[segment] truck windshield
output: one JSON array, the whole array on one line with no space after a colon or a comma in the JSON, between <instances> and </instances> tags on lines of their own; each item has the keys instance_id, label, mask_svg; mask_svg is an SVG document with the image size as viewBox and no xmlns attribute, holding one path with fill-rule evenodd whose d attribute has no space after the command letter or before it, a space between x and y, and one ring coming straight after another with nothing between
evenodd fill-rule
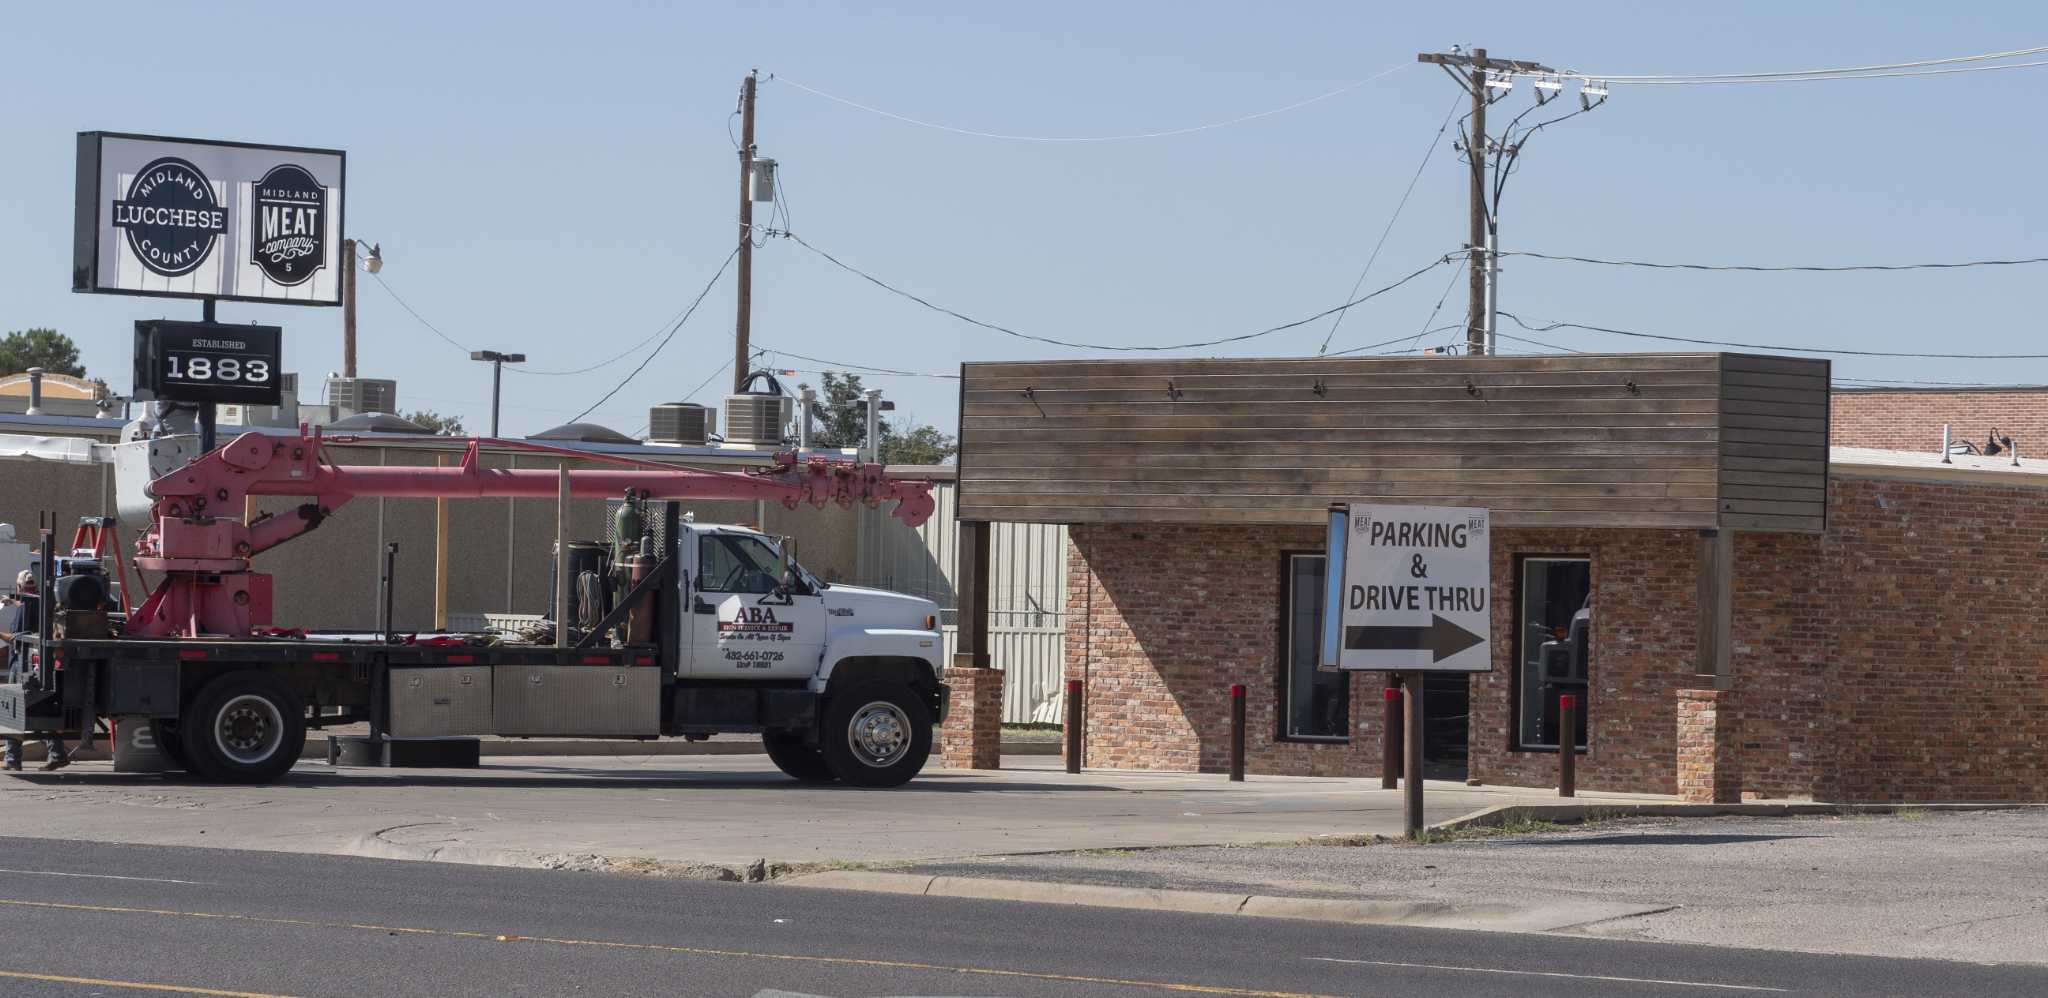
<instances>
[{"instance_id":1,"label":"truck windshield","mask_svg":"<svg viewBox=\"0 0 2048 998\"><path fill-rule=\"evenodd\" d=\"M712 592L763 594L775 592L779 585L780 559L775 549L760 539L745 535L712 533L703 537L700 549L700 588Z\"/></svg>"}]
</instances>

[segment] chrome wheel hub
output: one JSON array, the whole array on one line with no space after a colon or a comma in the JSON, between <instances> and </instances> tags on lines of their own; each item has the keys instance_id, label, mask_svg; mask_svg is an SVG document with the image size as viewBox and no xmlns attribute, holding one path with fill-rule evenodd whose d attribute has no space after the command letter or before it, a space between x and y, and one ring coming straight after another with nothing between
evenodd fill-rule
<instances>
[{"instance_id":1,"label":"chrome wheel hub","mask_svg":"<svg viewBox=\"0 0 2048 998\"><path fill-rule=\"evenodd\" d=\"M898 762L909 752L912 742L910 721L903 711L893 703L877 701L865 705L855 711L848 732L849 745L855 757L868 766L883 768Z\"/></svg>"},{"instance_id":2,"label":"chrome wheel hub","mask_svg":"<svg viewBox=\"0 0 2048 998\"><path fill-rule=\"evenodd\" d=\"M228 701L217 714L216 742L222 753L235 762L247 765L261 763L276 753L283 737L284 721L276 706L264 697L245 693Z\"/></svg>"}]
</instances>

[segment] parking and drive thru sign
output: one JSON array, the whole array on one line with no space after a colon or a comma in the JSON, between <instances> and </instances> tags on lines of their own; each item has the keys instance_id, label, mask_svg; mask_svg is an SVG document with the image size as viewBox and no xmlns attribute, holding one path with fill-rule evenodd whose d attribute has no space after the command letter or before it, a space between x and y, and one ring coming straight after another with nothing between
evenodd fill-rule
<instances>
[{"instance_id":1,"label":"parking and drive thru sign","mask_svg":"<svg viewBox=\"0 0 2048 998\"><path fill-rule=\"evenodd\" d=\"M1491 671L1489 517L1487 508L1415 506L1352 503L1332 505L1321 664L1326 668L1357 670L1484 672Z\"/></svg>"}]
</instances>

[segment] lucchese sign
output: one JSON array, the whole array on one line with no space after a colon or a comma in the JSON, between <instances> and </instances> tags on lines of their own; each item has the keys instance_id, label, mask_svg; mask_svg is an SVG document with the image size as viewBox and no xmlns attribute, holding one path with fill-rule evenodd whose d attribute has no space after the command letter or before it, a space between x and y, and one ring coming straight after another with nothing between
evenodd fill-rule
<instances>
[{"instance_id":1,"label":"lucchese sign","mask_svg":"<svg viewBox=\"0 0 2048 998\"><path fill-rule=\"evenodd\" d=\"M74 291L324 305L338 305L345 154L339 151L96 132L79 134L73 287Z\"/></svg>"}]
</instances>

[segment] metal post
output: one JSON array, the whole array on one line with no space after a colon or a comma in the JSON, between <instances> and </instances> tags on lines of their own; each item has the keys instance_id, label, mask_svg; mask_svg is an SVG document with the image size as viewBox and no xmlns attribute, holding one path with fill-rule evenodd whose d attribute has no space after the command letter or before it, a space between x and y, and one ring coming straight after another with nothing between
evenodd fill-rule
<instances>
[{"instance_id":1,"label":"metal post","mask_svg":"<svg viewBox=\"0 0 2048 998\"><path fill-rule=\"evenodd\" d=\"M737 300L735 331L734 393L743 391L748 374L751 300L751 269L754 232L750 184L754 155L756 75L751 69L743 83L741 98L742 123L739 156L739 238L736 276Z\"/></svg>"},{"instance_id":2,"label":"metal post","mask_svg":"<svg viewBox=\"0 0 2048 998\"><path fill-rule=\"evenodd\" d=\"M1576 738L1576 715L1577 711L1576 696L1569 694L1559 696L1559 796L1565 798L1575 797Z\"/></svg>"},{"instance_id":3,"label":"metal post","mask_svg":"<svg viewBox=\"0 0 2048 998\"><path fill-rule=\"evenodd\" d=\"M493 439L498 438L500 433L500 404L502 379L503 357L498 357L492 361L493 371L493 387L491 405L490 434Z\"/></svg>"},{"instance_id":4,"label":"metal post","mask_svg":"<svg viewBox=\"0 0 2048 998\"><path fill-rule=\"evenodd\" d=\"M1486 273L1484 312L1482 317L1484 321L1485 354L1490 355L1498 354L1497 337L1497 316L1499 257L1497 247L1497 219L1489 222L1485 243Z\"/></svg>"},{"instance_id":5,"label":"metal post","mask_svg":"<svg viewBox=\"0 0 2048 998\"><path fill-rule=\"evenodd\" d=\"M445 630L447 626L448 568L448 517L447 498L437 496L435 504L433 625L436 630ZM437 466L445 466L446 458L437 458Z\"/></svg>"},{"instance_id":6,"label":"metal post","mask_svg":"<svg viewBox=\"0 0 2048 998\"><path fill-rule=\"evenodd\" d=\"M1398 677L1390 677L1383 691L1383 751L1381 783L1382 789L1394 789L1398 787L1403 762L1402 745L1402 695Z\"/></svg>"},{"instance_id":7,"label":"metal post","mask_svg":"<svg viewBox=\"0 0 2048 998\"><path fill-rule=\"evenodd\" d=\"M816 397L816 390L806 387L799 392L798 405L799 409L798 446L800 452L806 452L812 449L813 420Z\"/></svg>"},{"instance_id":8,"label":"metal post","mask_svg":"<svg viewBox=\"0 0 2048 998\"><path fill-rule=\"evenodd\" d=\"M207 402L197 404L197 419L200 436L200 445L201 453L210 453L216 446L216 424L217 414L215 404ZM212 323L216 321L216 299L208 298L203 300L202 309L203 322Z\"/></svg>"},{"instance_id":9,"label":"metal post","mask_svg":"<svg viewBox=\"0 0 2048 998\"><path fill-rule=\"evenodd\" d=\"M1418 838L1423 828L1423 717L1425 672L1410 671L1404 674L1404 695L1405 713L1403 737L1405 766L1403 792L1404 829L1409 838Z\"/></svg>"},{"instance_id":10,"label":"metal post","mask_svg":"<svg viewBox=\"0 0 2048 998\"><path fill-rule=\"evenodd\" d=\"M1065 771L1070 774L1078 774L1082 768L1082 754L1083 750L1082 725L1084 721L1084 682L1079 679L1069 679L1066 686L1065 755Z\"/></svg>"},{"instance_id":11,"label":"metal post","mask_svg":"<svg viewBox=\"0 0 2048 998\"><path fill-rule=\"evenodd\" d=\"M567 539L571 492L571 479L568 465L565 460L559 467L558 482L558 509L556 537L555 600L555 630L557 647L564 648L570 647L570 615L568 609L568 595L570 591L569 567L567 555Z\"/></svg>"},{"instance_id":12,"label":"metal post","mask_svg":"<svg viewBox=\"0 0 2048 998\"><path fill-rule=\"evenodd\" d=\"M864 462L877 462L881 461L879 432L880 422L880 401L881 391L877 389L869 389L864 392L865 402L865 415L863 444Z\"/></svg>"},{"instance_id":13,"label":"metal post","mask_svg":"<svg viewBox=\"0 0 2048 998\"><path fill-rule=\"evenodd\" d=\"M395 578L395 559L400 545L396 542L388 542L385 547L380 583L379 621L378 628L387 643L395 639L394 600Z\"/></svg>"},{"instance_id":14,"label":"metal post","mask_svg":"<svg viewBox=\"0 0 2048 998\"><path fill-rule=\"evenodd\" d=\"M1242 684L1234 684L1230 687L1231 707L1231 732L1229 782L1243 782L1245 778L1246 726L1246 687Z\"/></svg>"},{"instance_id":15,"label":"metal post","mask_svg":"<svg viewBox=\"0 0 2048 998\"><path fill-rule=\"evenodd\" d=\"M29 400L24 415L33 416L42 415L42 380L44 373L44 369L38 366L28 368L25 373L29 376Z\"/></svg>"}]
</instances>

